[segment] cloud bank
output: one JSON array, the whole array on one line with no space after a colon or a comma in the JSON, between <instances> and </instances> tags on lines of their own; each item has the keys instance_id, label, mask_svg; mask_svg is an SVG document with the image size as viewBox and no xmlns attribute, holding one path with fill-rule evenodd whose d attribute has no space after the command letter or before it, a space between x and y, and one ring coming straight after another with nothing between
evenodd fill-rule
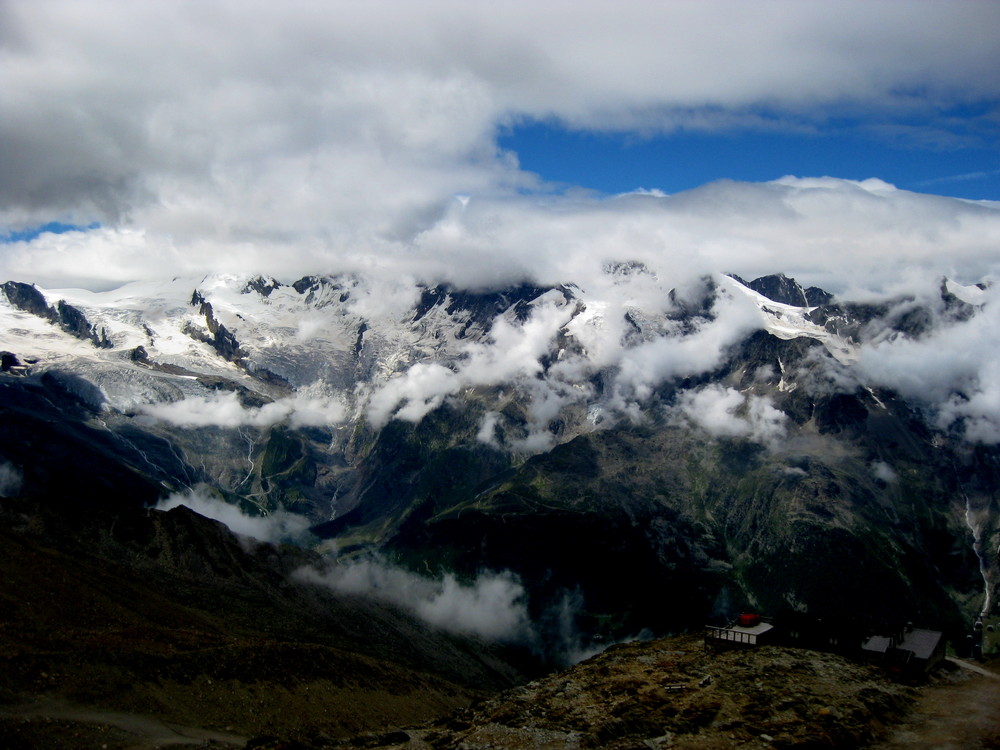
<instances>
[{"instance_id":1,"label":"cloud bank","mask_svg":"<svg viewBox=\"0 0 1000 750\"><path fill-rule=\"evenodd\" d=\"M779 270L830 289L864 277L884 286L907 267L955 266L971 278L992 267L998 232L996 208L898 193L876 180L857 184L794 180L749 186L722 183L674 197L651 191L610 199L546 186L497 146L498 133L522 121L549 121L580 129L649 135L677 130L756 129L823 133L825 128L894 126L895 138L953 146L955 141L995 141L1000 7L972 0L809 3L775 0L761 8L734 1L606 3L513 2L500 14L476 2L389 0L370 4L207 0L194 9L161 0L141 3L9 0L0 7L0 69L6 94L0 102L0 225L14 230L58 220L97 228L0 246L0 275L55 286L105 287L134 279L251 270L286 278L330 270L396 273L484 286L529 277L548 284L594 274L606 260L634 259L679 275L722 269L751 277ZM939 113L963 106L962 127L945 131Z\"/></svg>"},{"instance_id":2,"label":"cloud bank","mask_svg":"<svg viewBox=\"0 0 1000 750\"><path fill-rule=\"evenodd\" d=\"M188 242L149 232L112 228L42 235L33 241L0 246L0 276L37 281L44 286L77 285L106 289L135 278L164 278L220 272L239 274L266 272L288 282L312 273L351 272L376 277L446 281L461 287L494 287L528 279L543 284L577 283L594 287L610 262L640 261L673 286L686 285L705 273L724 271L750 278L781 271L805 284L852 296L898 291L919 277L936 279L946 275L967 284L999 274L995 249L1000 243L1000 204L962 201L843 180L786 179L764 184L721 182L672 196L628 195L606 198L562 199L557 205L526 198L473 198L465 208L452 196L444 203L450 208L407 239L361 238L324 243L297 235L284 241L244 241L237 244L200 238Z\"/></svg>"}]
</instances>

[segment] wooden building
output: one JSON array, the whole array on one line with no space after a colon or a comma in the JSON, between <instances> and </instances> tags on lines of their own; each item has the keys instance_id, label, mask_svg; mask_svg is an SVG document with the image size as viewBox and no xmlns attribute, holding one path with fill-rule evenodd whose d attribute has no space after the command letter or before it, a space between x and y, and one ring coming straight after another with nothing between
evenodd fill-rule
<instances>
[{"instance_id":1,"label":"wooden building","mask_svg":"<svg viewBox=\"0 0 1000 750\"><path fill-rule=\"evenodd\" d=\"M868 660L881 663L892 672L913 675L925 675L944 658L946 642L943 632L907 626L892 635L876 635L869 638L862 644L862 655Z\"/></svg>"},{"instance_id":2,"label":"wooden building","mask_svg":"<svg viewBox=\"0 0 1000 750\"><path fill-rule=\"evenodd\" d=\"M726 627L705 626L705 640L706 648L748 648L766 644L773 642L774 630L774 625L769 621L756 614L742 614L734 621Z\"/></svg>"}]
</instances>

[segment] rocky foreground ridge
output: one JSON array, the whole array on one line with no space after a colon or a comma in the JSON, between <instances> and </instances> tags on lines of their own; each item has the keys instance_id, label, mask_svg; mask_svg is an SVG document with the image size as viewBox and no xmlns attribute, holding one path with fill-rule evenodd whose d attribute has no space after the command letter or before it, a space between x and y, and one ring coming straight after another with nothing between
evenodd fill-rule
<instances>
[{"instance_id":1,"label":"rocky foreground ridge","mask_svg":"<svg viewBox=\"0 0 1000 750\"><path fill-rule=\"evenodd\" d=\"M148 714L81 707L51 699L26 705L0 705L0 738L10 750L44 747L54 750L98 746L112 750L151 750L168 747L237 750L537 750L678 748L688 750L768 750L774 748L872 748L884 750L1000 747L1000 674L957 661L946 662L924 683L895 682L884 669L829 653L774 646L743 650L707 651L698 636L677 636L659 640L620 644L576 666L479 700L471 705L421 723L397 724L388 721L373 731L357 733L346 713L337 725L321 720L324 700L337 713L337 694L314 677L308 684L318 691L312 696L289 674L225 686L233 702L256 704L269 712L275 699L286 716L267 729L253 729L252 713L225 718L191 699L182 718L167 722ZM352 704L360 722L369 720L404 694L390 690L360 697ZM446 693L427 685L426 700L443 712ZM213 681L202 679L191 688L204 697ZM319 661L314 668L325 669L331 664Z\"/></svg>"},{"instance_id":2,"label":"rocky foreground ridge","mask_svg":"<svg viewBox=\"0 0 1000 750\"><path fill-rule=\"evenodd\" d=\"M707 652L697 637L679 637L644 643L621 644L565 672L510 690L458 713L430 727L394 736L366 738L333 747L454 748L481 750L488 748L683 748L862 747L884 734L886 727L904 717L915 700L913 688L890 681L882 671L828 653L774 647L717 653Z\"/></svg>"}]
</instances>

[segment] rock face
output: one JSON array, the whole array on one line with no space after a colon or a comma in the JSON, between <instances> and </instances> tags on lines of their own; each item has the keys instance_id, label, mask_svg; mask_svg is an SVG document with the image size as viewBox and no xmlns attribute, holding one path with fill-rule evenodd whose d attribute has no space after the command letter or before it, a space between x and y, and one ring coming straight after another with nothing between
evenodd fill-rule
<instances>
[{"instance_id":1,"label":"rock face","mask_svg":"<svg viewBox=\"0 0 1000 750\"><path fill-rule=\"evenodd\" d=\"M834 296L817 287L812 287L805 289L794 280L787 277L783 274L777 274L757 278L748 283L736 276L733 277L754 291L773 301L794 306L805 307L810 307L826 305L833 302Z\"/></svg>"},{"instance_id":2,"label":"rock face","mask_svg":"<svg viewBox=\"0 0 1000 750\"><path fill-rule=\"evenodd\" d=\"M55 306L50 306L44 296L35 286L17 282L6 282L0 287L12 305L19 309L58 325L62 330L79 339L92 342L96 348L109 349L113 347L105 329L98 330L91 325L82 311L62 300L58 300Z\"/></svg>"},{"instance_id":3,"label":"rock face","mask_svg":"<svg viewBox=\"0 0 1000 750\"><path fill-rule=\"evenodd\" d=\"M43 294L33 285L9 280L2 285L2 290L12 305L24 311L54 321L55 316Z\"/></svg>"}]
</instances>

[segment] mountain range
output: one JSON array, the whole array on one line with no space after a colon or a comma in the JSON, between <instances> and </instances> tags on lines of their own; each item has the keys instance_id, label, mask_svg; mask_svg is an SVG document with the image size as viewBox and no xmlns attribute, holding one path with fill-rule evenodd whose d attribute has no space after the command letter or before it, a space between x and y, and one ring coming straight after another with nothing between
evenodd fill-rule
<instances>
[{"instance_id":1,"label":"mountain range","mask_svg":"<svg viewBox=\"0 0 1000 750\"><path fill-rule=\"evenodd\" d=\"M15 280L1 287L0 496L12 524L44 548L89 555L140 574L164 570L163 528L173 528L180 505L225 523L237 537L170 539L170 577L181 559L211 591L217 550L275 549L268 586L365 599L448 636L522 650L549 665L573 662L620 640L688 630L745 611L798 611L884 629L915 620L961 639L976 619L995 615L1000 523L997 443L981 383L927 367L944 341L963 341L989 320L991 287L943 281L932 290L852 302L778 274L748 281L721 273L672 287L639 262L609 263L600 284L467 289L355 275L277 278L221 276L130 284L111 291L51 290ZM270 591L268 607L302 609L299 593L285 601ZM249 590L265 585L240 562L240 580ZM490 680L514 680L524 661Z\"/></svg>"}]
</instances>

